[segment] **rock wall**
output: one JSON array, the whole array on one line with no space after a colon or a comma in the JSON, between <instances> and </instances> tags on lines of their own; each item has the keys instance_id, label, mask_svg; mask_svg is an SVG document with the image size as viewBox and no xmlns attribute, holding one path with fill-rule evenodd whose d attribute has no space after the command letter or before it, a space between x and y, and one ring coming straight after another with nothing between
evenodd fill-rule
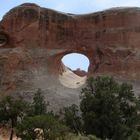
<instances>
[{"instance_id":1,"label":"rock wall","mask_svg":"<svg viewBox=\"0 0 140 140\"><path fill-rule=\"evenodd\" d=\"M140 8L116 8L94 13L82 15L67 14L44 8L34 4L27 3L14 8L7 13L0 22L0 95L12 94L18 96L23 96L28 99L32 99L32 94L37 88L41 88L44 92L45 97L52 102L52 106L57 107L73 103L78 103L79 95L81 88L75 89L67 88L60 84L59 77L63 70L63 68L61 60L64 55L71 53L80 53L86 55L90 61L90 65L88 71L88 75L100 75L105 74L114 76L117 80L131 82L134 86L134 90L139 94L140 86Z\"/></svg>"}]
</instances>

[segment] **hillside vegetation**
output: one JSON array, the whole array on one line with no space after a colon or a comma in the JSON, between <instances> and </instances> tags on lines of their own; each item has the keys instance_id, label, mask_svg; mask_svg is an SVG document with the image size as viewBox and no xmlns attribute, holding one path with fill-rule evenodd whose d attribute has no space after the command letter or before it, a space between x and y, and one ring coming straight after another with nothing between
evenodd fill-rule
<instances>
[{"instance_id":1,"label":"hillside vegetation","mask_svg":"<svg viewBox=\"0 0 140 140\"><path fill-rule=\"evenodd\" d=\"M64 107L60 112L56 114L52 111L48 111L47 107L49 106L49 103L46 103L43 96L42 91L39 89L34 95L32 102L28 102L20 98L15 98L11 96L4 97L0 102L0 123L3 128L8 127L10 131L8 140L14 140L14 134L19 138L23 140L86 140L140 140L140 97L136 97L133 91L133 86L126 83L119 84L111 77L104 76L100 76L95 78L91 77L87 79L87 85L82 89L80 97L81 101L80 106L74 105L74 104L68 107Z\"/></svg>"}]
</instances>

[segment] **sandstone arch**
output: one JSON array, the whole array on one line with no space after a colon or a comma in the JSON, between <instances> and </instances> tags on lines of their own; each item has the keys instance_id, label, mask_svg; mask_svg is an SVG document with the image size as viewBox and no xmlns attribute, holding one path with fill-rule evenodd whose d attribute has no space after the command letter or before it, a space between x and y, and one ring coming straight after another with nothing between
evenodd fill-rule
<instances>
[{"instance_id":1,"label":"sandstone arch","mask_svg":"<svg viewBox=\"0 0 140 140\"><path fill-rule=\"evenodd\" d=\"M89 14L81 15L68 14L55 11L50 9L46 9L34 4L24 4L10 10L3 18L0 22L0 34L5 33L8 37L9 41L2 47L0 47L0 90L2 93L9 94L19 92L28 99L33 94L24 95L25 91L31 92L37 88L41 88L45 91L52 92L58 102L57 98L64 98L65 102L72 103L73 97L75 98L75 102L77 102L79 91L81 89L73 90L67 89L61 86L58 79L58 75L62 68L60 59L67 53L76 52L84 54L89 58L90 62L89 72L88 75L97 75L106 74L115 76L120 81L129 81L133 84L136 91L138 94L140 81L140 8L133 8L111 9L99 12ZM67 94L58 94L64 92Z\"/></svg>"}]
</instances>

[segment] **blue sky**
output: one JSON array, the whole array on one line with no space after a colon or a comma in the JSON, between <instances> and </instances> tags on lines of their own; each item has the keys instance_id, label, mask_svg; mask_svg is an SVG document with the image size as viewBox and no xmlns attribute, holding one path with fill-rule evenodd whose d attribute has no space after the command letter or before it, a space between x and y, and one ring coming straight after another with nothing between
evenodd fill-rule
<instances>
[{"instance_id":1,"label":"blue sky","mask_svg":"<svg viewBox=\"0 0 140 140\"><path fill-rule=\"evenodd\" d=\"M23 3L29 2L38 4L39 5L43 7L49 8L64 12L79 14L88 13L102 10L113 7L124 6L139 6L140 8L140 0L0 0L1 4L0 5L0 18L9 10L14 7Z\"/></svg>"},{"instance_id":2,"label":"blue sky","mask_svg":"<svg viewBox=\"0 0 140 140\"><path fill-rule=\"evenodd\" d=\"M81 14L95 12L95 11L99 11L110 8L114 7L118 7L122 6L126 7L140 7L140 0L0 0L0 21L2 18L2 16L12 8L23 3L28 3L26 2L35 3L43 7L49 8L64 12L69 13ZM75 56L66 58L65 63L67 66L71 65L70 67L73 69L77 69L75 68L79 67L82 69L88 70L87 69L88 61L82 56L76 55ZM82 61L82 66L79 66L80 64ZM76 62L77 59L77 64L75 64Z\"/></svg>"},{"instance_id":3,"label":"blue sky","mask_svg":"<svg viewBox=\"0 0 140 140\"><path fill-rule=\"evenodd\" d=\"M72 69L73 70L78 69L76 68L80 68L82 70L88 71L89 64L89 60L85 55L74 53L70 53L72 54L65 55L62 59L63 64Z\"/></svg>"}]
</instances>

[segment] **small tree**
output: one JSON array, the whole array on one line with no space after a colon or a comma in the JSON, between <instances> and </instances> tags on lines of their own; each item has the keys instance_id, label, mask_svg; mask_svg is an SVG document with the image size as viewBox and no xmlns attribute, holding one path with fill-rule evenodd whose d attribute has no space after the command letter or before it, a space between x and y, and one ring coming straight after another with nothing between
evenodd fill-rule
<instances>
[{"instance_id":1,"label":"small tree","mask_svg":"<svg viewBox=\"0 0 140 140\"><path fill-rule=\"evenodd\" d=\"M63 113L64 117L64 120L66 125L74 131L74 133L81 133L82 129L82 127L81 118L79 113L78 106L77 106L73 104L74 105L69 106L71 107L66 107L63 109L64 115Z\"/></svg>"},{"instance_id":2,"label":"small tree","mask_svg":"<svg viewBox=\"0 0 140 140\"><path fill-rule=\"evenodd\" d=\"M68 131L68 128L59 121L56 117L51 114L48 114L44 115L40 115L26 118L21 122L17 125L17 127L16 132L18 137L22 138L22 140L35 140L41 138L39 139L46 140L55 140L55 139L64 137Z\"/></svg>"},{"instance_id":3,"label":"small tree","mask_svg":"<svg viewBox=\"0 0 140 140\"><path fill-rule=\"evenodd\" d=\"M16 127L18 119L22 119L25 114L26 110L28 107L28 103L21 99L14 99L13 97L9 96L5 97L4 97L0 103L0 123L3 123L4 125L9 124L11 128L11 131L10 138L8 139L12 140L13 138L14 128Z\"/></svg>"},{"instance_id":4,"label":"small tree","mask_svg":"<svg viewBox=\"0 0 140 140\"><path fill-rule=\"evenodd\" d=\"M67 127L60 122L54 114L53 112L47 112L47 105L42 94L41 90L39 89L35 94L33 98L33 102L31 103L31 107L29 112L28 113L28 114L22 121L18 122L18 124L16 128L16 133L18 137L22 138L22 140L34 140L38 139L47 140L54 140L57 138L62 138L64 137L66 132L67 132Z\"/></svg>"},{"instance_id":5,"label":"small tree","mask_svg":"<svg viewBox=\"0 0 140 140\"><path fill-rule=\"evenodd\" d=\"M47 111L47 107L48 103L47 105L44 99L44 95L43 97L41 89L38 89L38 90L35 94L33 98L32 109L34 115L41 115L46 113Z\"/></svg>"},{"instance_id":6,"label":"small tree","mask_svg":"<svg viewBox=\"0 0 140 140\"><path fill-rule=\"evenodd\" d=\"M140 118L139 117L140 108L137 106L138 100L134 95L132 88L132 86L125 83L119 84L113 79L113 78L104 76L102 77L97 77L96 79L92 78L92 77L87 80L87 85L86 87L82 89L81 102L80 106L82 113L82 117L84 122L84 126L86 133L91 134L95 134L95 135L104 139L107 138L115 140L123 140L128 139L128 135L129 137L133 132L134 131L138 129L139 123Z\"/></svg>"}]
</instances>

